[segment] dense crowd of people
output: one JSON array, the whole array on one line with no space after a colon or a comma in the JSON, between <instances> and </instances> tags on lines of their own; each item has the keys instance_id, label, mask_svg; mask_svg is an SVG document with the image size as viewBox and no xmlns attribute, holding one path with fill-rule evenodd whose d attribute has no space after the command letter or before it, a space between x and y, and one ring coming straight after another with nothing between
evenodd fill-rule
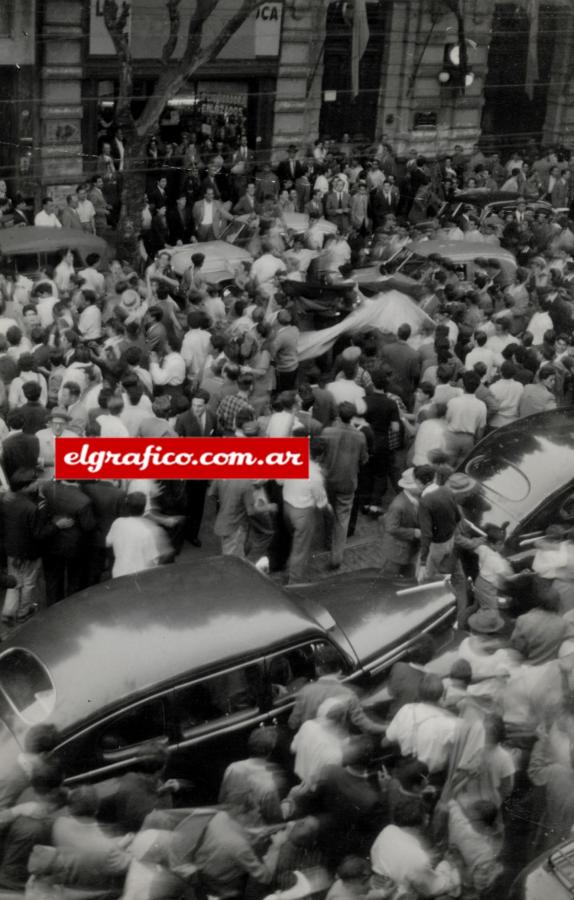
<instances>
[{"instance_id":1,"label":"dense crowd of people","mask_svg":"<svg viewBox=\"0 0 574 900\"><path fill-rule=\"evenodd\" d=\"M347 135L337 147L317 142L308 158L294 146L276 169L257 165L245 139L214 157L190 136L171 172L158 164L149 177L145 213L129 241L120 232L112 260L90 253L82 264L71 250L33 278L3 274L0 285L0 449L4 482L0 513L6 594L1 620L5 631L84 587L175 561L186 542L197 548L209 520L225 554L245 557L263 571L292 584L306 580L313 551L327 546L333 571L341 567L348 538L362 517L382 539L383 575L426 582L451 576L459 628L468 630L447 679L425 670L434 650L424 639L411 660L395 664L389 682L390 702L385 719L367 715L328 658L317 682L303 686L290 720L294 777L279 777L276 760L285 735L264 729L253 734L250 759L233 764L222 781L220 809L198 834L197 820L156 811L175 786L160 779L166 760L153 756L126 784L110 834L97 821L98 800L92 789L62 790L62 771L49 754L59 739L47 730L34 731L15 771L0 776L4 844L0 885L21 887L29 873L66 881L78 853L84 879L136 900L141 860L190 878L197 893L224 898L260 895L392 898L500 896L518 835L530 849L557 841L574 825L574 777L570 755L572 543L567 528L556 527L536 543L531 568L521 571L504 557L505 530L487 522L477 529L467 515L480 486L457 467L485 433L532 414L571 405L573 387L574 233L569 215L572 163L561 150L485 157L478 148L431 162L413 154L400 164L384 140L368 155L357 155ZM55 441L81 437L310 437L310 478L284 481L54 481ZM331 324L367 303L353 279L354 268L366 262L386 263L412 239L483 243L485 249L466 270L442 256L430 256L404 300L404 317L389 330L343 331L326 354L301 361L298 347L305 331L325 325L325 306L315 317L302 307L306 284L325 291ZM107 234L116 214L118 176L109 168L72 194L59 216L47 197L35 224ZM251 264L238 266L223 287L209 281L202 246L239 214L252 223ZM444 201L500 189L517 200L506 215L481 217L480 203L464 200L453 221L438 214ZM181 277L171 267L171 248L198 242ZM501 593L521 600L523 614L511 625L498 609ZM293 233L285 226L287 212L307 212L306 231ZM507 268L491 255L500 246L513 252L518 266ZM544 823L525 838L524 822Z\"/></svg>"}]
</instances>

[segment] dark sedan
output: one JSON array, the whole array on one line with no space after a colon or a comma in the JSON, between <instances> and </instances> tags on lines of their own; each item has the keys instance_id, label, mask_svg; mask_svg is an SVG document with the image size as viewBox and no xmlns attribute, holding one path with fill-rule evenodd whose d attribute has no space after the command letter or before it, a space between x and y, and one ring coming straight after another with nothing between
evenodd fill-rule
<instances>
[{"instance_id":1,"label":"dark sedan","mask_svg":"<svg viewBox=\"0 0 574 900\"><path fill-rule=\"evenodd\" d=\"M49 720L60 728L63 738L59 748L70 782L101 781L118 776L133 766L141 752L160 743L170 752L170 774L191 779L201 788L194 799L211 800L226 764L244 754L246 736L255 726L285 720L300 685L316 677L316 656L327 643L338 651L344 676L366 692L373 691L392 662L404 655L420 633L427 631L447 639L454 614L453 595L445 582L420 587L384 581L377 570L369 570L286 591L239 559L223 556L192 565L175 565L108 582L65 600L13 632L0 653L0 764L4 770L14 759L31 724Z\"/></svg>"},{"instance_id":2,"label":"dark sedan","mask_svg":"<svg viewBox=\"0 0 574 900\"><path fill-rule=\"evenodd\" d=\"M466 507L467 517L478 527L490 523L500 526L508 522L506 548L509 555L523 550L536 535L542 534L549 525L559 523L574 527L574 407L529 416L496 430L479 442L461 466L463 470L480 484L480 491L475 500Z\"/></svg>"}]
</instances>

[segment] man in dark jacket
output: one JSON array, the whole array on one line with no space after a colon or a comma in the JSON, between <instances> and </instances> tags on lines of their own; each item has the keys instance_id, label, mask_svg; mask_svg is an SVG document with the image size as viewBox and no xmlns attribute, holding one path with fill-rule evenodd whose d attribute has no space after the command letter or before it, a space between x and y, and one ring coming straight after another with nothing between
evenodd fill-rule
<instances>
[{"instance_id":1,"label":"man in dark jacket","mask_svg":"<svg viewBox=\"0 0 574 900\"><path fill-rule=\"evenodd\" d=\"M178 416L174 427L178 436L187 438L196 437L211 437L214 433L216 422L215 416L209 410L207 406L211 397L207 391L199 389L193 395L190 408ZM209 485L209 481L198 479L191 479L186 482L187 508L186 539L195 547L201 547L201 541L199 535L204 511L205 499Z\"/></svg>"},{"instance_id":2,"label":"man in dark jacket","mask_svg":"<svg viewBox=\"0 0 574 900\"><path fill-rule=\"evenodd\" d=\"M44 405L40 402L41 390L41 385L34 381L30 381L23 384L22 391L27 402L17 410L24 416L24 423L22 429L23 434L28 435L35 435L38 431L47 427L50 414Z\"/></svg>"},{"instance_id":3,"label":"man in dark jacket","mask_svg":"<svg viewBox=\"0 0 574 900\"><path fill-rule=\"evenodd\" d=\"M411 335L411 326L405 323L398 328L397 335L397 340L383 347L381 355L383 361L391 367L396 378L396 383L400 388L400 394L408 409L412 409L414 394L419 381L420 373L420 360L419 355L407 342Z\"/></svg>"},{"instance_id":4,"label":"man in dark jacket","mask_svg":"<svg viewBox=\"0 0 574 900\"><path fill-rule=\"evenodd\" d=\"M8 572L15 582L7 591L1 622L9 625L26 620L36 609L35 597L42 568L42 554L47 540L72 525L72 520L63 516L51 519L45 509L41 509L36 501L37 489L37 477L34 470L20 468L14 473L11 480L12 492L3 495L0 511L4 547L7 556Z\"/></svg>"},{"instance_id":5,"label":"man in dark jacket","mask_svg":"<svg viewBox=\"0 0 574 900\"><path fill-rule=\"evenodd\" d=\"M4 472L9 481L18 468L35 469L38 464L40 446L38 438L34 435L23 433L25 418L17 408L8 414L7 421L10 433L3 441L1 447L1 459Z\"/></svg>"},{"instance_id":6,"label":"man in dark jacket","mask_svg":"<svg viewBox=\"0 0 574 900\"><path fill-rule=\"evenodd\" d=\"M332 425L326 427L322 433L326 446L324 465L327 495L334 512L331 540L331 554L330 567L335 569L341 567L354 496L357 488L359 470L368 460L367 444L365 435L351 424L352 420L357 414L356 406L349 402L342 402L338 408L338 420Z\"/></svg>"},{"instance_id":7,"label":"man in dark jacket","mask_svg":"<svg viewBox=\"0 0 574 900\"><path fill-rule=\"evenodd\" d=\"M92 503L96 526L92 534L88 566L89 570L88 581L90 585L96 584L110 577L113 559L111 549L106 546L106 537L114 521L122 515L124 504L124 494L115 482L110 480L95 480L82 483L81 488L84 493Z\"/></svg>"},{"instance_id":8,"label":"man in dark jacket","mask_svg":"<svg viewBox=\"0 0 574 900\"><path fill-rule=\"evenodd\" d=\"M372 374L374 391L366 396L366 409L365 417L372 429L374 437L370 468L370 501L369 512L375 515L380 515L382 511L382 501L387 485L387 478L394 479L394 454L390 447L389 438L389 433L400 434L400 420L397 404L386 394L388 379L386 372L382 370L375 370Z\"/></svg>"},{"instance_id":9,"label":"man in dark jacket","mask_svg":"<svg viewBox=\"0 0 574 900\"><path fill-rule=\"evenodd\" d=\"M88 585L88 568L86 564L87 556L91 549L91 540L96 524L92 503L76 482L58 481L43 484L41 490L48 514L53 518L62 516L72 520L72 526L51 536L45 548L43 559L48 607Z\"/></svg>"}]
</instances>

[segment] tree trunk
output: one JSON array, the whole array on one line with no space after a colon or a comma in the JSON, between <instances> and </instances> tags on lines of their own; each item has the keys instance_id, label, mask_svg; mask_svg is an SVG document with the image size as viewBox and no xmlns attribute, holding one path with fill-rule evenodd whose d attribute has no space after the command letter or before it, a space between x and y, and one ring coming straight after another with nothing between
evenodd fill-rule
<instances>
[{"instance_id":1,"label":"tree trunk","mask_svg":"<svg viewBox=\"0 0 574 900\"><path fill-rule=\"evenodd\" d=\"M126 148L124 163L124 172L122 181L120 226L127 220L131 220L138 233L141 226L141 215L144 204L144 198L146 191L147 160L146 153L148 139L141 139L134 135L129 141Z\"/></svg>"}]
</instances>

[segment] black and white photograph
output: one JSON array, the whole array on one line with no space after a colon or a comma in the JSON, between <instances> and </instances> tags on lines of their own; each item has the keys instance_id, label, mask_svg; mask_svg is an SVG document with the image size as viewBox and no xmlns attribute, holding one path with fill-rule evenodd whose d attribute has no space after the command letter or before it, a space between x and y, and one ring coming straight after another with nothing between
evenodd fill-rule
<instances>
[{"instance_id":1,"label":"black and white photograph","mask_svg":"<svg viewBox=\"0 0 574 900\"><path fill-rule=\"evenodd\" d=\"M0 0L0 900L567 900L574 897L574 0Z\"/></svg>"}]
</instances>

